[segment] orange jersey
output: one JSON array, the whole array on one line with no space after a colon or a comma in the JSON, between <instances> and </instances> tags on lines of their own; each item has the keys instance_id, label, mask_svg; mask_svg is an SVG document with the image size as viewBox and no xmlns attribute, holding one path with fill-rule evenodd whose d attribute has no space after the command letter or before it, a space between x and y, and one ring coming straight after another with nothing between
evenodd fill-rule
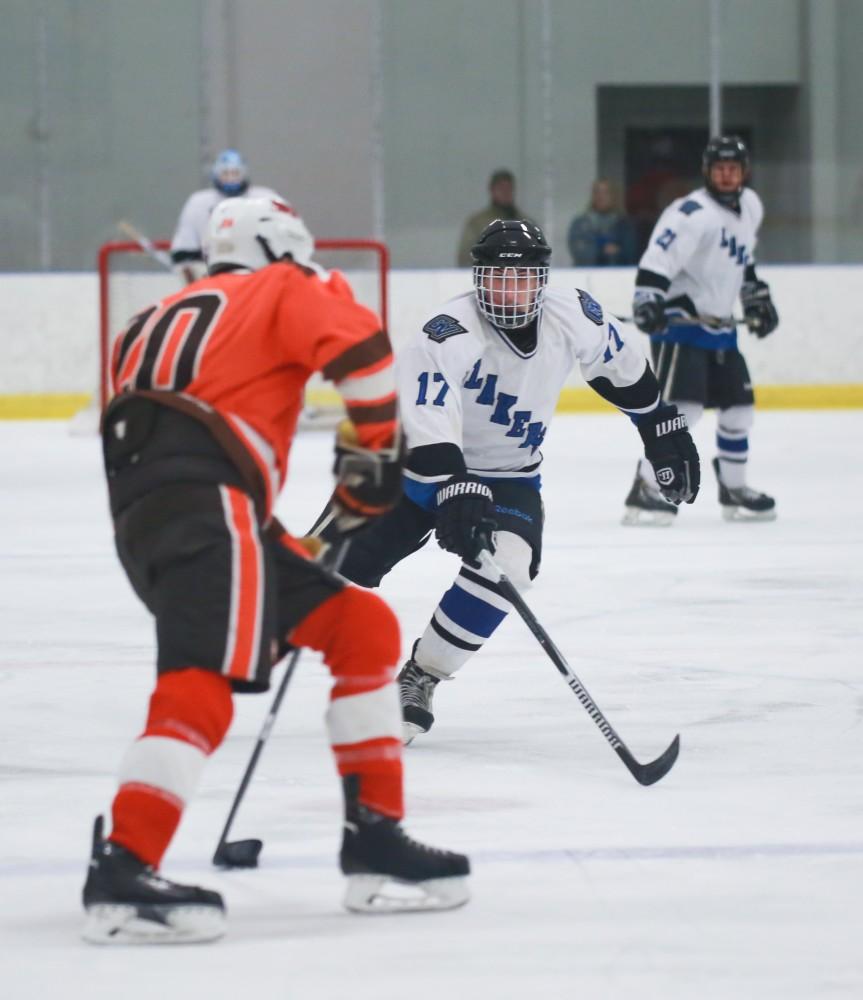
<instances>
[{"instance_id":1,"label":"orange jersey","mask_svg":"<svg viewBox=\"0 0 863 1000\"><path fill-rule=\"evenodd\" d=\"M253 457L266 482L268 511L272 506L287 474L288 453L302 404L304 384L316 370L335 383L341 393L362 446L376 448L391 442L395 432L396 403L391 346L376 314L355 301L346 281L334 271L329 281L290 262L278 262L255 272L227 272L199 280L136 316L114 344L111 366L113 391L158 390L180 393L216 410Z\"/></svg>"}]
</instances>

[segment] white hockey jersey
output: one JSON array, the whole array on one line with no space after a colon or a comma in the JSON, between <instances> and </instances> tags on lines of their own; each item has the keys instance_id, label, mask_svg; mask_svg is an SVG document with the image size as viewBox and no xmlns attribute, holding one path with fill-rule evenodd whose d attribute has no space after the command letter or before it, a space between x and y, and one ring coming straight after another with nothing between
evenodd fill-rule
<instances>
[{"instance_id":1,"label":"white hockey jersey","mask_svg":"<svg viewBox=\"0 0 863 1000\"><path fill-rule=\"evenodd\" d=\"M187 199L181 211L171 245L171 256L178 254L185 260L201 259L210 216L215 207L228 197L213 187L196 191ZM254 198L258 197L278 199L286 204L290 204L270 188L252 185L243 193L243 197Z\"/></svg>"},{"instance_id":2,"label":"white hockey jersey","mask_svg":"<svg viewBox=\"0 0 863 1000\"><path fill-rule=\"evenodd\" d=\"M758 232L763 216L763 206L758 194L746 187L741 194L739 214L720 204L702 188L671 203L661 215L651 235L649 243L639 263L639 267L668 278L671 284L665 295L669 301L684 297L690 301L677 312L691 312L690 303L696 315L722 319L732 316L747 266L753 264ZM732 345L734 325L718 323L692 329L673 326L662 338L716 348Z\"/></svg>"},{"instance_id":3,"label":"white hockey jersey","mask_svg":"<svg viewBox=\"0 0 863 1000\"><path fill-rule=\"evenodd\" d=\"M601 308L585 291L546 288L535 348L526 355L487 321L478 308L473 290L451 300L423 326L411 343L397 353L396 362L401 416L410 448L439 444L455 444L462 452L468 471L487 478L524 478L536 476L542 458L540 449L567 376L577 363L586 381L604 378L614 387L631 387L645 376L646 362L638 337ZM412 485L428 487L449 476L421 476L407 470L407 493L416 499ZM642 407L624 410L635 415L652 410L658 404L658 393Z\"/></svg>"}]
</instances>

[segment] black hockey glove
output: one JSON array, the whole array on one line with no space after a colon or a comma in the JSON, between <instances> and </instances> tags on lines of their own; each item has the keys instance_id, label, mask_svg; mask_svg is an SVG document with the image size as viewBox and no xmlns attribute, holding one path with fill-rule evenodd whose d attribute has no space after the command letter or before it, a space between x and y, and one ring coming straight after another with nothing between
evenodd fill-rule
<instances>
[{"instance_id":1,"label":"black hockey glove","mask_svg":"<svg viewBox=\"0 0 863 1000\"><path fill-rule=\"evenodd\" d=\"M665 311L666 301L659 292L636 290L633 306L633 320L638 329L647 334L659 334L667 328L667 320Z\"/></svg>"},{"instance_id":2,"label":"black hockey glove","mask_svg":"<svg viewBox=\"0 0 863 1000\"><path fill-rule=\"evenodd\" d=\"M764 338L775 330L779 322L778 313L771 299L769 287L765 282L758 280L752 282L745 282L742 286L740 295L746 323L750 331L760 338Z\"/></svg>"},{"instance_id":3,"label":"black hockey glove","mask_svg":"<svg viewBox=\"0 0 863 1000\"><path fill-rule=\"evenodd\" d=\"M336 437L334 473L337 483L331 502L335 515L335 527L342 534L350 534L360 529L369 521L385 513L395 505L401 496L402 488L401 472L405 453L401 436L397 444L387 449L373 450L359 446L353 425L345 419L339 426Z\"/></svg>"},{"instance_id":4,"label":"black hockey glove","mask_svg":"<svg viewBox=\"0 0 863 1000\"><path fill-rule=\"evenodd\" d=\"M697 450L687 428L685 416L678 413L675 405L661 405L658 409L639 420L637 427L644 443L645 455L653 467L659 487L665 499L676 505L684 502L692 504L698 493L700 482L700 464Z\"/></svg>"},{"instance_id":5,"label":"black hockey glove","mask_svg":"<svg viewBox=\"0 0 863 1000\"><path fill-rule=\"evenodd\" d=\"M477 565L478 556L484 547L494 551L490 536L496 525L493 519L494 507L492 492L488 486L473 477L465 476L451 479L439 489L436 496L437 510L437 520L435 534L441 548L459 555L469 565Z\"/></svg>"}]
</instances>

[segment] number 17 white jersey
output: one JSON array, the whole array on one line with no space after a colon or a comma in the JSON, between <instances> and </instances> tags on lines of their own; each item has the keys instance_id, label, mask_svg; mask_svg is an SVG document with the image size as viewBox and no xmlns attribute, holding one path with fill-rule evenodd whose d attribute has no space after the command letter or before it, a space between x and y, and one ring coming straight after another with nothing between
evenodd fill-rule
<instances>
[{"instance_id":1,"label":"number 17 white jersey","mask_svg":"<svg viewBox=\"0 0 863 1000\"><path fill-rule=\"evenodd\" d=\"M482 476L533 477L542 458L540 450L567 376L577 363L586 382L604 378L614 387L633 386L645 373L646 361L638 338L631 329L626 330L585 291L546 288L535 347L524 353L508 336L491 325L479 310L473 290L452 299L424 325L409 345L397 353L396 362L401 416L410 448L439 444L454 444L462 451L468 471ZM653 403L631 413L645 412L657 404ZM408 477L422 480L409 471Z\"/></svg>"}]
</instances>

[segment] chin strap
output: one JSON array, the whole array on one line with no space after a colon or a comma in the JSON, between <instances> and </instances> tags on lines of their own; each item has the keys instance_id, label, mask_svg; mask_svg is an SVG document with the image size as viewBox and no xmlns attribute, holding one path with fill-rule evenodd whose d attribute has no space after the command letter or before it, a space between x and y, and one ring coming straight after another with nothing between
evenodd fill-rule
<instances>
[{"instance_id":1,"label":"chin strap","mask_svg":"<svg viewBox=\"0 0 863 1000\"><path fill-rule=\"evenodd\" d=\"M274 254L268 242L265 238L258 234L254 237L261 247L263 252L269 263L276 263L279 259Z\"/></svg>"}]
</instances>

